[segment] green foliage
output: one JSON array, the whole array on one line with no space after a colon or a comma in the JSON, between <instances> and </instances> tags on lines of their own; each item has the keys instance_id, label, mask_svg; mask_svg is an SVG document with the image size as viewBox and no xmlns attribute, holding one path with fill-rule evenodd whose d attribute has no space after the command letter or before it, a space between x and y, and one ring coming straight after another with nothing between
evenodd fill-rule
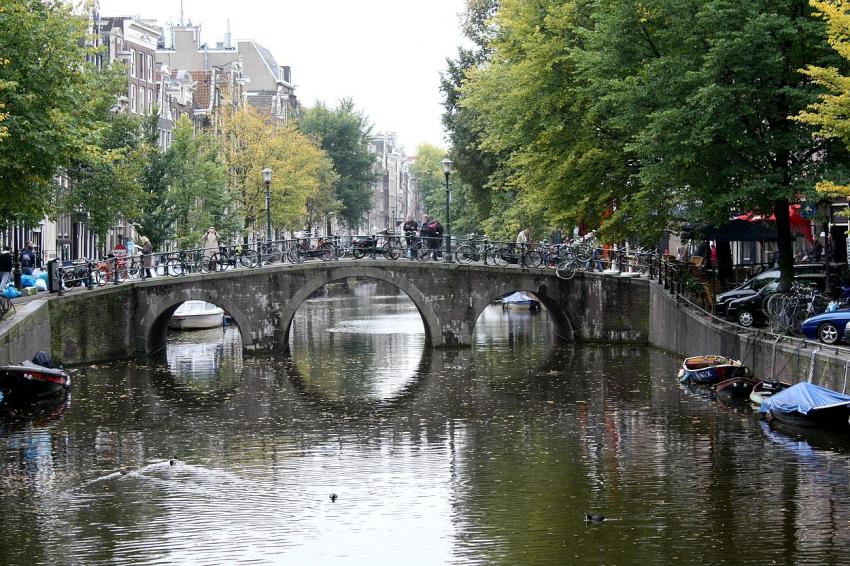
<instances>
[{"instance_id":1,"label":"green foliage","mask_svg":"<svg viewBox=\"0 0 850 566\"><path fill-rule=\"evenodd\" d=\"M274 172L270 186L272 223L275 228L294 230L300 229L320 216L336 212L339 206L332 190L338 180L328 155L292 124L276 125L268 124L252 111L245 109L224 117L221 142L222 155L228 171L228 188L235 204L227 209L239 212L244 228L262 231L265 224L265 187L261 171L267 166Z\"/></svg>"},{"instance_id":2,"label":"green foliage","mask_svg":"<svg viewBox=\"0 0 850 566\"><path fill-rule=\"evenodd\" d=\"M119 125L104 125L104 109L113 106L115 92L110 84L115 75L99 76L85 61L86 18L73 15L68 4L59 0L12 0L0 4L0 131L0 225L14 220L32 224L55 211L56 191L52 179L62 168L70 166L73 159L94 159L106 164L120 162L120 151L98 156L96 147L101 141L98 131ZM100 171L89 178L92 183Z\"/></svg>"},{"instance_id":3,"label":"green foliage","mask_svg":"<svg viewBox=\"0 0 850 566\"><path fill-rule=\"evenodd\" d=\"M367 116L356 110L352 99L342 99L333 110L320 103L304 112L298 122L300 130L315 140L328 156L338 177L334 184L335 196L328 201L338 203L340 217L348 227L357 226L362 220L363 214L371 208L371 184L375 179L374 156L368 149L368 139L371 129Z\"/></svg>"},{"instance_id":4,"label":"green foliage","mask_svg":"<svg viewBox=\"0 0 850 566\"><path fill-rule=\"evenodd\" d=\"M816 180L845 175L846 150L822 135L813 138L807 124L788 119L816 100L820 87L796 71L807 63L827 69L842 62L827 49L825 26L804 2L765 0L746 2L674 0L502 0L487 30L489 56L467 68L456 106L470 111L472 125L447 123L455 136L468 128L481 136L452 137L454 142L477 143L476 149L501 157L485 184L494 191L487 228L512 228L541 219L547 226L568 228L578 223L601 228L608 239L638 239L658 237L675 216L691 222L725 222L733 213L751 210L776 212L782 258L791 257L787 203L813 191ZM845 86L834 74L818 75L825 83L832 80L837 91ZM452 152L468 152L468 146L454 147Z\"/></svg>"}]
</instances>

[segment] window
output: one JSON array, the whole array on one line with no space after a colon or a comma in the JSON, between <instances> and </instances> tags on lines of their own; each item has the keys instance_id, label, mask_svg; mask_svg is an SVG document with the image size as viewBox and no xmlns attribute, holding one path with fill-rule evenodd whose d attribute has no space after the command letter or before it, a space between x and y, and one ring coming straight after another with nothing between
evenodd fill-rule
<instances>
[{"instance_id":1,"label":"window","mask_svg":"<svg viewBox=\"0 0 850 566\"><path fill-rule=\"evenodd\" d=\"M137 77L137 71L136 50L132 48L130 50L130 71L131 77Z\"/></svg>"},{"instance_id":2,"label":"window","mask_svg":"<svg viewBox=\"0 0 850 566\"><path fill-rule=\"evenodd\" d=\"M147 104L147 113L148 115L152 114L153 104L153 100L154 94L152 89L148 89Z\"/></svg>"},{"instance_id":3,"label":"window","mask_svg":"<svg viewBox=\"0 0 850 566\"><path fill-rule=\"evenodd\" d=\"M136 111L136 85L131 83L129 93L129 108L130 112L135 113Z\"/></svg>"},{"instance_id":4,"label":"window","mask_svg":"<svg viewBox=\"0 0 850 566\"><path fill-rule=\"evenodd\" d=\"M153 59L152 55L148 54L147 57L147 78L148 82L153 82Z\"/></svg>"}]
</instances>

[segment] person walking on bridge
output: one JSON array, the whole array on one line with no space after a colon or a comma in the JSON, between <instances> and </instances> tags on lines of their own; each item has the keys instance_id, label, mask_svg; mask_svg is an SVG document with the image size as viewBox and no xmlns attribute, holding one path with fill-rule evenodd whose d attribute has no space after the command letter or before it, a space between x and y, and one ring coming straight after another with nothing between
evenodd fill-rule
<instances>
[{"instance_id":1,"label":"person walking on bridge","mask_svg":"<svg viewBox=\"0 0 850 566\"><path fill-rule=\"evenodd\" d=\"M143 236L141 239L141 250L143 258L143 266L144 270L143 274L143 278L152 278L151 270L153 261L152 252L152 244L147 236Z\"/></svg>"}]
</instances>

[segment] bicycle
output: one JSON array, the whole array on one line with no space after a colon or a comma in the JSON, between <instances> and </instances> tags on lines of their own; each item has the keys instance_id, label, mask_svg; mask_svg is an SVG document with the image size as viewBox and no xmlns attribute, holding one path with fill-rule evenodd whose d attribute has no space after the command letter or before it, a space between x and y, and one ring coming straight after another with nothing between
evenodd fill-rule
<instances>
[{"instance_id":1,"label":"bicycle","mask_svg":"<svg viewBox=\"0 0 850 566\"><path fill-rule=\"evenodd\" d=\"M355 237L352 241L352 254L355 259L363 259L367 254L374 258L378 252L387 259L396 260L400 257L401 253L400 242L396 243L400 245L394 245L392 241L387 239L381 241L375 236L367 236L365 237Z\"/></svg>"},{"instance_id":2,"label":"bicycle","mask_svg":"<svg viewBox=\"0 0 850 566\"><path fill-rule=\"evenodd\" d=\"M267 265L282 262L287 253L285 247L278 242L261 242L257 244L258 251L259 263L262 265Z\"/></svg>"},{"instance_id":3,"label":"bicycle","mask_svg":"<svg viewBox=\"0 0 850 566\"><path fill-rule=\"evenodd\" d=\"M566 280L572 279L576 274L579 268L579 263L576 256L572 254L568 254L558 261L555 270L556 275L559 279Z\"/></svg>"},{"instance_id":4,"label":"bicycle","mask_svg":"<svg viewBox=\"0 0 850 566\"><path fill-rule=\"evenodd\" d=\"M470 234L465 242L457 247L455 251L455 258L458 263L463 264L467 264L473 261L483 261L486 265L489 248L487 240L484 236L478 236L474 234Z\"/></svg>"},{"instance_id":5,"label":"bicycle","mask_svg":"<svg viewBox=\"0 0 850 566\"><path fill-rule=\"evenodd\" d=\"M0 295L0 320L4 320L9 319L14 317L16 313L14 303L7 297ZM10 312L11 316L7 316Z\"/></svg>"},{"instance_id":6,"label":"bicycle","mask_svg":"<svg viewBox=\"0 0 850 566\"><path fill-rule=\"evenodd\" d=\"M207 261L202 261L202 267L211 271L223 271L240 267L253 268L259 266L260 262L259 256L256 251L239 245L234 247L219 246L219 251L212 254Z\"/></svg>"},{"instance_id":7,"label":"bicycle","mask_svg":"<svg viewBox=\"0 0 850 566\"><path fill-rule=\"evenodd\" d=\"M287 252L288 259L292 263L303 263L307 258L317 257L323 261L328 261L338 257L336 245L331 241L328 241L322 238L318 238L315 247L310 245L311 234L305 233L302 238L292 242Z\"/></svg>"},{"instance_id":8,"label":"bicycle","mask_svg":"<svg viewBox=\"0 0 850 566\"><path fill-rule=\"evenodd\" d=\"M164 264L164 273L173 277L181 276L190 273L197 272L206 273L212 269L212 258L206 258L202 250L184 250L166 260Z\"/></svg>"}]
</instances>

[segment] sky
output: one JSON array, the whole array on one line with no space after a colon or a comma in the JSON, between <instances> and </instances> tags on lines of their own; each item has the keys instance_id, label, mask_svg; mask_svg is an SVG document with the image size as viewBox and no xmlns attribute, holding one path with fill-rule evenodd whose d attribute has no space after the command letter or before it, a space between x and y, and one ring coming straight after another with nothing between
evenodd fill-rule
<instances>
[{"instance_id":1,"label":"sky","mask_svg":"<svg viewBox=\"0 0 850 566\"><path fill-rule=\"evenodd\" d=\"M461 42L460 19L466 0L182 0L183 22L202 26L201 41L212 45L223 40L229 19L232 39L253 39L270 49L278 64L290 66L296 94L304 107L313 106L318 100L332 107L342 97L352 98L357 108L368 116L375 132L396 132L408 155L413 155L420 142L447 147L441 123L442 99L439 89L440 73L446 69L446 57L454 57ZM158 21L160 25L179 24L181 0L99 0L102 16L137 16Z\"/></svg>"}]
</instances>

